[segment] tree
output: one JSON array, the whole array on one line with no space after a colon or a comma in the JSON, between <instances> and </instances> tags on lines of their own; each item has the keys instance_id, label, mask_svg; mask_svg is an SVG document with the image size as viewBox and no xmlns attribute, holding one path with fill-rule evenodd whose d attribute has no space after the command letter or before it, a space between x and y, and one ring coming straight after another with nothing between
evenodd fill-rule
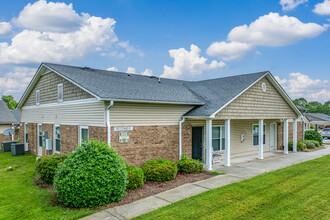
<instances>
[{"instance_id":1,"label":"tree","mask_svg":"<svg viewBox=\"0 0 330 220\"><path fill-rule=\"evenodd\" d=\"M308 102L305 98L299 98L294 100L293 99L294 104L300 106L305 107Z\"/></svg>"},{"instance_id":2,"label":"tree","mask_svg":"<svg viewBox=\"0 0 330 220\"><path fill-rule=\"evenodd\" d=\"M18 104L14 99L12 95L7 95L9 96L2 95L2 100L6 102L9 109L13 109L11 110L15 109Z\"/></svg>"}]
</instances>

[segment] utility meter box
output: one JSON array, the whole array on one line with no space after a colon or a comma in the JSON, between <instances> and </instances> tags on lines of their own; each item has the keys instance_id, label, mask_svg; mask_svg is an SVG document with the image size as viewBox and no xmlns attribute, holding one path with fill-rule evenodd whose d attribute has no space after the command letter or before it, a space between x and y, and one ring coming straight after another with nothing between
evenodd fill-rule
<instances>
[{"instance_id":1,"label":"utility meter box","mask_svg":"<svg viewBox=\"0 0 330 220\"><path fill-rule=\"evenodd\" d=\"M52 150L52 139L47 139L45 140L46 144L46 150Z\"/></svg>"}]
</instances>

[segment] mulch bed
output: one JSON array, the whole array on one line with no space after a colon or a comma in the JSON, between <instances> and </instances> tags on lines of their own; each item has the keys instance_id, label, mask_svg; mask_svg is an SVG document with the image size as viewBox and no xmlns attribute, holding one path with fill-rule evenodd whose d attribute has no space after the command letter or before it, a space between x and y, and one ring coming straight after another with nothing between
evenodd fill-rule
<instances>
[{"instance_id":1,"label":"mulch bed","mask_svg":"<svg viewBox=\"0 0 330 220\"><path fill-rule=\"evenodd\" d=\"M323 146L319 146L321 147L318 147L314 149L306 149L305 153L306 152L311 152L319 150L325 149L327 148Z\"/></svg>"},{"instance_id":2,"label":"mulch bed","mask_svg":"<svg viewBox=\"0 0 330 220\"><path fill-rule=\"evenodd\" d=\"M187 183L191 183L210 178L216 176L206 171L202 171L204 172L200 174L190 174L178 173L175 179L171 181L165 182L158 182L148 181L141 187L137 189L133 190L126 190L127 193L124 196L119 202L114 202L100 207L96 207L93 209L105 209L134 202L134 201L160 193L177 187L183 185ZM52 202L53 206L64 206L57 201L55 191L53 185L43 184L36 175L33 179L35 183L38 187L46 189L52 191L54 194L54 198Z\"/></svg>"}]
</instances>

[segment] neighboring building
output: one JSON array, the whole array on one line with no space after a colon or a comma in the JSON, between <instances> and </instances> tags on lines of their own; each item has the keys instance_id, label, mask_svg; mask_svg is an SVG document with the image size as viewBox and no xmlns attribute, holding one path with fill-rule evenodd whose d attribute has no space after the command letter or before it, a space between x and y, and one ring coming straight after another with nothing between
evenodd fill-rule
<instances>
[{"instance_id":1,"label":"neighboring building","mask_svg":"<svg viewBox=\"0 0 330 220\"><path fill-rule=\"evenodd\" d=\"M26 150L38 155L69 152L73 151L83 140L94 138L110 143L127 162L132 164L141 165L144 161L157 158L164 158L177 161L184 151L196 159L202 159L206 164L208 169L212 169L212 152L218 151L225 156L225 164L230 166L230 158L251 154L256 154L262 160L264 151L272 151L284 148L287 154L289 140L297 141L303 139L303 124L296 121L302 116L300 112L283 89L269 72L262 72L194 82L153 77L94 69L46 63L42 63L23 95L18 106L21 110L21 138L26 146ZM46 130L48 140L52 139L53 147L51 151L46 152L43 139Z\"/></svg>"},{"instance_id":2,"label":"neighboring building","mask_svg":"<svg viewBox=\"0 0 330 220\"><path fill-rule=\"evenodd\" d=\"M4 131L8 129L14 128L16 127L14 126L19 124L19 120L18 122L15 117L9 109L6 103L2 100L0 100L0 143L4 141L9 141L13 138L11 136L7 136L3 134ZM17 130L16 135L14 134L15 137L17 137L18 132Z\"/></svg>"},{"instance_id":3,"label":"neighboring building","mask_svg":"<svg viewBox=\"0 0 330 220\"><path fill-rule=\"evenodd\" d=\"M305 113L304 115L310 122L309 126L310 128L310 124L314 125L315 129L322 128L324 128L326 126L330 126L330 116L326 114L320 113Z\"/></svg>"}]
</instances>

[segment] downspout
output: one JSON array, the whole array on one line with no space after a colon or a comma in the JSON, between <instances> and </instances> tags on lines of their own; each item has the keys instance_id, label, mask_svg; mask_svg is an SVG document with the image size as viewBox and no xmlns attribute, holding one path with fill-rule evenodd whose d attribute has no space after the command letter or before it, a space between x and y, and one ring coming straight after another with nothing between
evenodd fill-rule
<instances>
[{"instance_id":1,"label":"downspout","mask_svg":"<svg viewBox=\"0 0 330 220\"><path fill-rule=\"evenodd\" d=\"M110 109L113 105L114 103L111 99L109 106L107 108L107 118L106 116L107 120L107 142L110 148L111 146L111 132L110 117Z\"/></svg>"},{"instance_id":2,"label":"downspout","mask_svg":"<svg viewBox=\"0 0 330 220\"><path fill-rule=\"evenodd\" d=\"M179 160L181 160L182 152L182 124L184 123L185 119L184 117L179 123Z\"/></svg>"}]
</instances>

